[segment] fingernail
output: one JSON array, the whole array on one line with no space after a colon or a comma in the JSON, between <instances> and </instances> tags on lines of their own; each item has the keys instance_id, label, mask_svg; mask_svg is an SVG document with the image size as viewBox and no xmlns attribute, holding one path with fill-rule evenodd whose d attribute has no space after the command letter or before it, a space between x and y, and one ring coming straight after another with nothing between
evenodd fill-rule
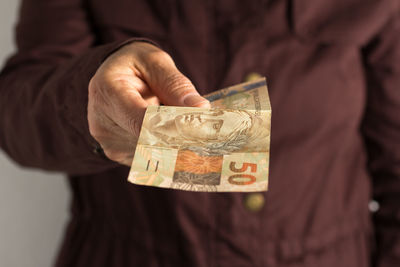
<instances>
[{"instance_id":1,"label":"fingernail","mask_svg":"<svg viewBox=\"0 0 400 267\"><path fill-rule=\"evenodd\" d=\"M199 95L194 94L190 94L185 96L183 102L186 106L199 107L210 107L210 104L208 100L204 98Z\"/></svg>"}]
</instances>

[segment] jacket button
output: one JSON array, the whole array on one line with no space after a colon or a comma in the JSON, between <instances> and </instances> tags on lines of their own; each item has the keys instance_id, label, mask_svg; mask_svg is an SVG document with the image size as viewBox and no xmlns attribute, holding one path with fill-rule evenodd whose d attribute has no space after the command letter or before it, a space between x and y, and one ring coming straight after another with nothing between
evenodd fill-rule
<instances>
[{"instance_id":1,"label":"jacket button","mask_svg":"<svg viewBox=\"0 0 400 267\"><path fill-rule=\"evenodd\" d=\"M251 193L247 195L246 195L244 200L244 204L247 210L254 212L256 212L260 211L263 207L265 203L265 199L263 194L261 193Z\"/></svg>"},{"instance_id":2,"label":"jacket button","mask_svg":"<svg viewBox=\"0 0 400 267\"><path fill-rule=\"evenodd\" d=\"M247 74L244 79L244 82L249 82L254 81L258 79L262 78L262 75L258 74L260 73L250 72L252 73Z\"/></svg>"}]
</instances>

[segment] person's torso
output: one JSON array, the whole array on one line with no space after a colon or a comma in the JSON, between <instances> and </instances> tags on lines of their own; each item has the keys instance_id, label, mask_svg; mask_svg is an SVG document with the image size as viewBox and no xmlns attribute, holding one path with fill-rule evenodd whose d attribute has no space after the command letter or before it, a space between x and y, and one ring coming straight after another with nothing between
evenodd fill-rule
<instances>
[{"instance_id":1,"label":"person's torso","mask_svg":"<svg viewBox=\"0 0 400 267\"><path fill-rule=\"evenodd\" d=\"M362 138L359 129L365 106L366 93L362 54L362 49L384 24L390 13L392 1L341 0L337 1L281 1L277 0L257 1L135 1L125 0L107 1L89 0L88 9L99 44L134 37L145 37L153 40L171 55L180 70L191 79L202 94L240 82L251 72L267 77L272 109L269 191L260 195L241 193L197 193L136 186L126 182L128 168L122 167L102 174L70 178L74 192L73 217L69 234L87 242L108 242L95 248L83 245L82 253L113 253L135 266L368 266L369 210L370 187Z\"/></svg>"}]
</instances>

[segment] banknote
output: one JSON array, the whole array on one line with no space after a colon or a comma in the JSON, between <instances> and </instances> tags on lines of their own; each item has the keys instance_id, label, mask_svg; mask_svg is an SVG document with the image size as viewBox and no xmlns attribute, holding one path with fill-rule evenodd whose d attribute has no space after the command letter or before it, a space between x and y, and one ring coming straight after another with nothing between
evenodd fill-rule
<instances>
[{"instance_id":1,"label":"banknote","mask_svg":"<svg viewBox=\"0 0 400 267\"><path fill-rule=\"evenodd\" d=\"M229 87L204 96L211 102L211 108L203 108L164 106L149 106L146 111L128 180L135 184L193 191L220 192L240 192L263 191L267 190L268 186L271 109L265 77L258 80Z\"/></svg>"}]
</instances>

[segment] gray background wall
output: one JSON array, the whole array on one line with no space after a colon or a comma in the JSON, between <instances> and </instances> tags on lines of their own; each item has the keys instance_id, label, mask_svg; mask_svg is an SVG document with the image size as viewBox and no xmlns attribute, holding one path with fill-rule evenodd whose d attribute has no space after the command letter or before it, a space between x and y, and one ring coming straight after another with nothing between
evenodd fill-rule
<instances>
[{"instance_id":1,"label":"gray background wall","mask_svg":"<svg viewBox=\"0 0 400 267\"><path fill-rule=\"evenodd\" d=\"M38 171L23 169L11 162L4 153L0 151L0 267L51 267L59 247L68 213L69 192L64 179L62 175L45 173ZM2 67L5 60L14 49L13 40L13 31L17 17L17 11L20 0L0 0L0 63Z\"/></svg>"}]
</instances>

